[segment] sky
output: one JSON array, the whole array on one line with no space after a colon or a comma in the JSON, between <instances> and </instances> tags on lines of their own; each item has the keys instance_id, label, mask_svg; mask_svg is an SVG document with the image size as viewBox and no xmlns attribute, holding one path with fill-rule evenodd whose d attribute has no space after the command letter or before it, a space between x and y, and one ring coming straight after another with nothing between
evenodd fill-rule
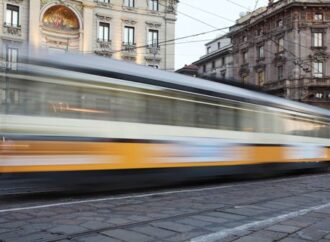
<instances>
[{"instance_id":1,"label":"sky","mask_svg":"<svg viewBox=\"0 0 330 242\"><path fill-rule=\"evenodd\" d=\"M217 28L221 28L234 25L234 21L239 18L240 13L250 11L258 7L266 6L269 0L180 0L178 7L178 12L176 26L176 38L213 30ZM178 69L197 60L206 53L205 43L225 33L225 32L218 31L216 32L196 37L182 40L176 42L175 63L175 68ZM198 22L198 21L188 17L185 15L188 15L205 23Z\"/></svg>"}]
</instances>

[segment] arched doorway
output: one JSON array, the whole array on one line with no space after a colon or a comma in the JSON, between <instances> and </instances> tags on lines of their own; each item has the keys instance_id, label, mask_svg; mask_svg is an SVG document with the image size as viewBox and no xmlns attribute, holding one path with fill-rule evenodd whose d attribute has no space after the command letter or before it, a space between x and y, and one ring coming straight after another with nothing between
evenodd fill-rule
<instances>
[{"instance_id":1,"label":"arched doorway","mask_svg":"<svg viewBox=\"0 0 330 242\"><path fill-rule=\"evenodd\" d=\"M44 13L41 20L42 25L41 27L42 37L41 41L43 47L47 47L50 51L63 52L72 51L79 51L80 47L80 23L78 18L74 12L69 8L65 6L61 5L56 5L47 9Z\"/></svg>"}]
</instances>

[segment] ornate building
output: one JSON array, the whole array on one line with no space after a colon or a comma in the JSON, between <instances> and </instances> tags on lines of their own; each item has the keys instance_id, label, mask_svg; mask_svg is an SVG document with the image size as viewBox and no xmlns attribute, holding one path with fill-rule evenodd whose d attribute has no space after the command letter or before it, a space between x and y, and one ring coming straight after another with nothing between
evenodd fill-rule
<instances>
[{"instance_id":1,"label":"ornate building","mask_svg":"<svg viewBox=\"0 0 330 242\"><path fill-rule=\"evenodd\" d=\"M228 36L231 38L233 46L234 79L242 82L256 85L268 92L278 96L330 108L330 54L328 46L330 38L330 0L325 0L321 1L317 0L282 0L274 1L270 0L268 6L261 8L238 19L236 24L231 28Z\"/></svg>"},{"instance_id":2,"label":"ornate building","mask_svg":"<svg viewBox=\"0 0 330 242\"><path fill-rule=\"evenodd\" d=\"M76 0L0 0L0 37L1 55L11 63L15 63L21 54L30 47L37 48L42 47L51 52L72 52L93 53L118 59L130 61L139 64L152 66L170 71L174 70L174 45L165 44L166 42L175 38L176 6L178 0Z\"/></svg>"}]
</instances>

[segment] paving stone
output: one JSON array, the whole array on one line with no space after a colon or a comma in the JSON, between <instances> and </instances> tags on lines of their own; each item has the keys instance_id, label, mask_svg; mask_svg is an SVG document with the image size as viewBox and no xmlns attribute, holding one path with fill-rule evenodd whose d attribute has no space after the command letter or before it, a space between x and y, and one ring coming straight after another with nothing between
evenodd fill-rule
<instances>
[{"instance_id":1,"label":"paving stone","mask_svg":"<svg viewBox=\"0 0 330 242\"><path fill-rule=\"evenodd\" d=\"M81 227L87 228L93 230L95 230L107 228L111 226L110 224L102 222L96 221L88 221L88 222L80 224Z\"/></svg>"},{"instance_id":2,"label":"paving stone","mask_svg":"<svg viewBox=\"0 0 330 242\"><path fill-rule=\"evenodd\" d=\"M205 215L213 217L218 217L229 220L239 220L244 219L247 217L245 216L234 214L226 213L222 212L218 211L220 212L214 212L208 213Z\"/></svg>"},{"instance_id":3,"label":"paving stone","mask_svg":"<svg viewBox=\"0 0 330 242\"><path fill-rule=\"evenodd\" d=\"M293 233L299 230L300 228L293 226L288 225L284 225L276 224L278 225L274 225L267 228L267 230L278 232L289 233Z\"/></svg>"},{"instance_id":4,"label":"paving stone","mask_svg":"<svg viewBox=\"0 0 330 242\"><path fill-rule=\"evenodd\" d=\"M196 227L205 227L211 225L212 223L200 220L199 219L186 218L184 219L180 219L175 221L178 223L190 225Z\"/></svg>"},{"instance_id":5,"label":"paving stone","mask_svg":"<svg viewBox=\"0 0 330 242\"><path fill-rule=\"evenodd\" d=\"M273 240L269 238L264 238L251 235L247 235L249 236L245 236L240 238L236 240L233 241L235 242L273 242Z\"/></svg>"},{"instance_id":6,"label":"paving stone","mask_svg":"<svg viewBox=\"0 0 330 242\"><path fill-rule=\"evenodd\" d=\"M168 238L166 238L166 241L176 242L181 241L187 241L191 239L205 234L205 231L192 231L194 232L181 233L175 236Z\"/></svg>"},{"instance_id":7,"label":"paving stone","mask_svg":"<svg viewBox=\"0 0 330 242\"><path fill-rule=\"evenodd\" d=\"M328 232L320 230L313 228L309 227L300 231L299 230L295 236L296 237L298 237L302 239L315 241L319 240L324 237L327 233Z\"/></svg>"},{"instance_id":8,"label":"paving stone","mask_svg":"<svg viewBox=\"0 0 330 242\"><path fill-rule=\"evenodd\" d=\"M287 220L280 223L280 224L285 225L289 225L297 227L302 228L306 227L314 223L312 222L306 222L300 221L293 219L291 220Z\"/></svg>"},{"instance_id":9,"label":"paving stone","mask_svg":"<svg viewBox=\"0 0 330 242\"><path fill-rule=\"evenodd\" d=\"M48 231L53 233L62 234L72 234L84 232L86 231L86 229L82 227L74 225L61 225L57 226L47 230Z\"/></svg>"},{"instance_id":10,"label":"paving stone","mask_svg":"<svg viewBox=\"0 0 330 242\"><path fill-rule=\"evenodd\" d=\"M187 225L177 223L173 222L153 222L152 225L157 227L162 228L176 232L178 232L185 233L190 231L194 229L194 227Z\"/></svg>"},{"instance_id":11,"label":"paving stone","mask_svg":"<svg viewBox=\"0 0 330 242\"><path fill-rule=\"evenodd\" d=\"M201 220L203 221L215 223L219 224L222 223L227 222L227 220L219 217L214 217L199 215L195 216L192 216L193 219Z\"/></svg>"},{"instance_id":12,"label":"paving stone","mask_svg":"<svg viewBox=\"0 0 330 242\"><path fill-rule=\"evenodd\" d=\"M164 238L176 235L178 233L164 229L159 228L148 225L144 225L146 226L142 226L130 228L130 230L131 230L145 234L156 238Z\"/></svg>"},{"instance_id":13,"label":"paving stone","mask_svg":"<svg viewBox=\"0 0 330 242\"><path fill-rule=\"evenodd\" d=\"M287 237L289 238L285 238L281 240L278 241L281 242L309 242L311 241L305 240L304 240L300 238L299 239L297 238Z\"/></svg>"},{"instance_id":14,"label":"paving stone","mask_svg":"<svg viewBox=\"0 0 330 242\"><path fill-rule=\"evenodd\" d=\"M57 237L57 235L52 234L44 232L39 232L37 233L29 234L19 237L17 237L13 240L10 237L7 241L5 237L4 240L9 242L13 241L17 242L27 242L44 241L48 241L53 239ZM1 235L0 237L1 239Z\"/></svg>"},{"instance_id":15,"label":"paving stone","mask_svg":"<svg viewBox=\"0 0 330 242\"><path fill-rule=\"evenodd\" d=\"M98 234L94 234L96 235L91 235L84 237L78 239L79 242L119 242L121 241L113 238L107 237L109 236Z\"/></svg>"},{"instance_id":16,"label":"paving stone","mask_svg":"<svg viewBox=\"0 0 330 242\"><path fill-rule=\"evenodd\" d=\"M321 230L330 232L330 219L325 219L327 220L324 220L318 223L313 224L311 227L314 228Z\"/></svg>"},{"instance_id":17,"label":"paving stone","mask_svg":"<svg viewBox=\"0 0 330 242\"><path fill-rule=\"evenodd\" d=\"M287 233L278 232L265 230L260 230L262 231L253 232L255 233L249 234L252 236L264 238L268 238L274 240L279 240L287 236Z\"/></svg>"},{"instance_id":18,"label":"paving stone","mask_svg":"<svg viewBox=\"0 0 330 242\"><path fill-rule=\"evenodd\" d=\"M103 231L102 234L107 235L107 236L121 240L131 242L129 241L139 242L143 242L152 241L154 238L151 237L137 232L124 229L117 229L113 230Z\"/></svg>"}]
</instances>

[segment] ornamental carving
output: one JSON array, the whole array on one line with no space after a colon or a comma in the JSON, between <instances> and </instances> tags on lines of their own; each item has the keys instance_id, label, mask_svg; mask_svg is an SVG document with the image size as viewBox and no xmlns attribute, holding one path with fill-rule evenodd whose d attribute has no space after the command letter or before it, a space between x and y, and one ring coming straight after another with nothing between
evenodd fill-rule
<instances>
[{"instance_id":1,"label":"ornamental carving","mask_svg":"<svg viewBox=\"0 0 330 242\"><path fill-rule=\"evenodd\" d=\"M97 19L101 21L108 21L109 22L112 18L112 17L108 15L104 15L96 14Z\"/></svg>"},{"instance_id":2,"label":"ornamental carving","mask_svg":"<svg viewBox=\"0 0 330 242\"><path fill-rule=\"evenodd\" d=\"M14 3L19 4L23 2L23 0L7 0L10 2Z\"/></svg>"},{"instance_id":3,"label":"ornamental carving","mask_svg":"<svg viewBox=\"0 0 330 242\"><path fill-rule=\"evenodd\" d=\"M146 21L147 26L151 28L160 28L161 27L161 23L156 22L152 22Z\"/></svg>"},{"instance_id":4,"label":"ornamental carving","mask_svg":"<svg viewBox=\"0 0 330 242\"><path fill-rule=\"evenodd\" d=\"M137 21L130 19L122 19L123 23L126 24L130 25L134 25L138 22Z\"/></svg>"}]
</instances>

